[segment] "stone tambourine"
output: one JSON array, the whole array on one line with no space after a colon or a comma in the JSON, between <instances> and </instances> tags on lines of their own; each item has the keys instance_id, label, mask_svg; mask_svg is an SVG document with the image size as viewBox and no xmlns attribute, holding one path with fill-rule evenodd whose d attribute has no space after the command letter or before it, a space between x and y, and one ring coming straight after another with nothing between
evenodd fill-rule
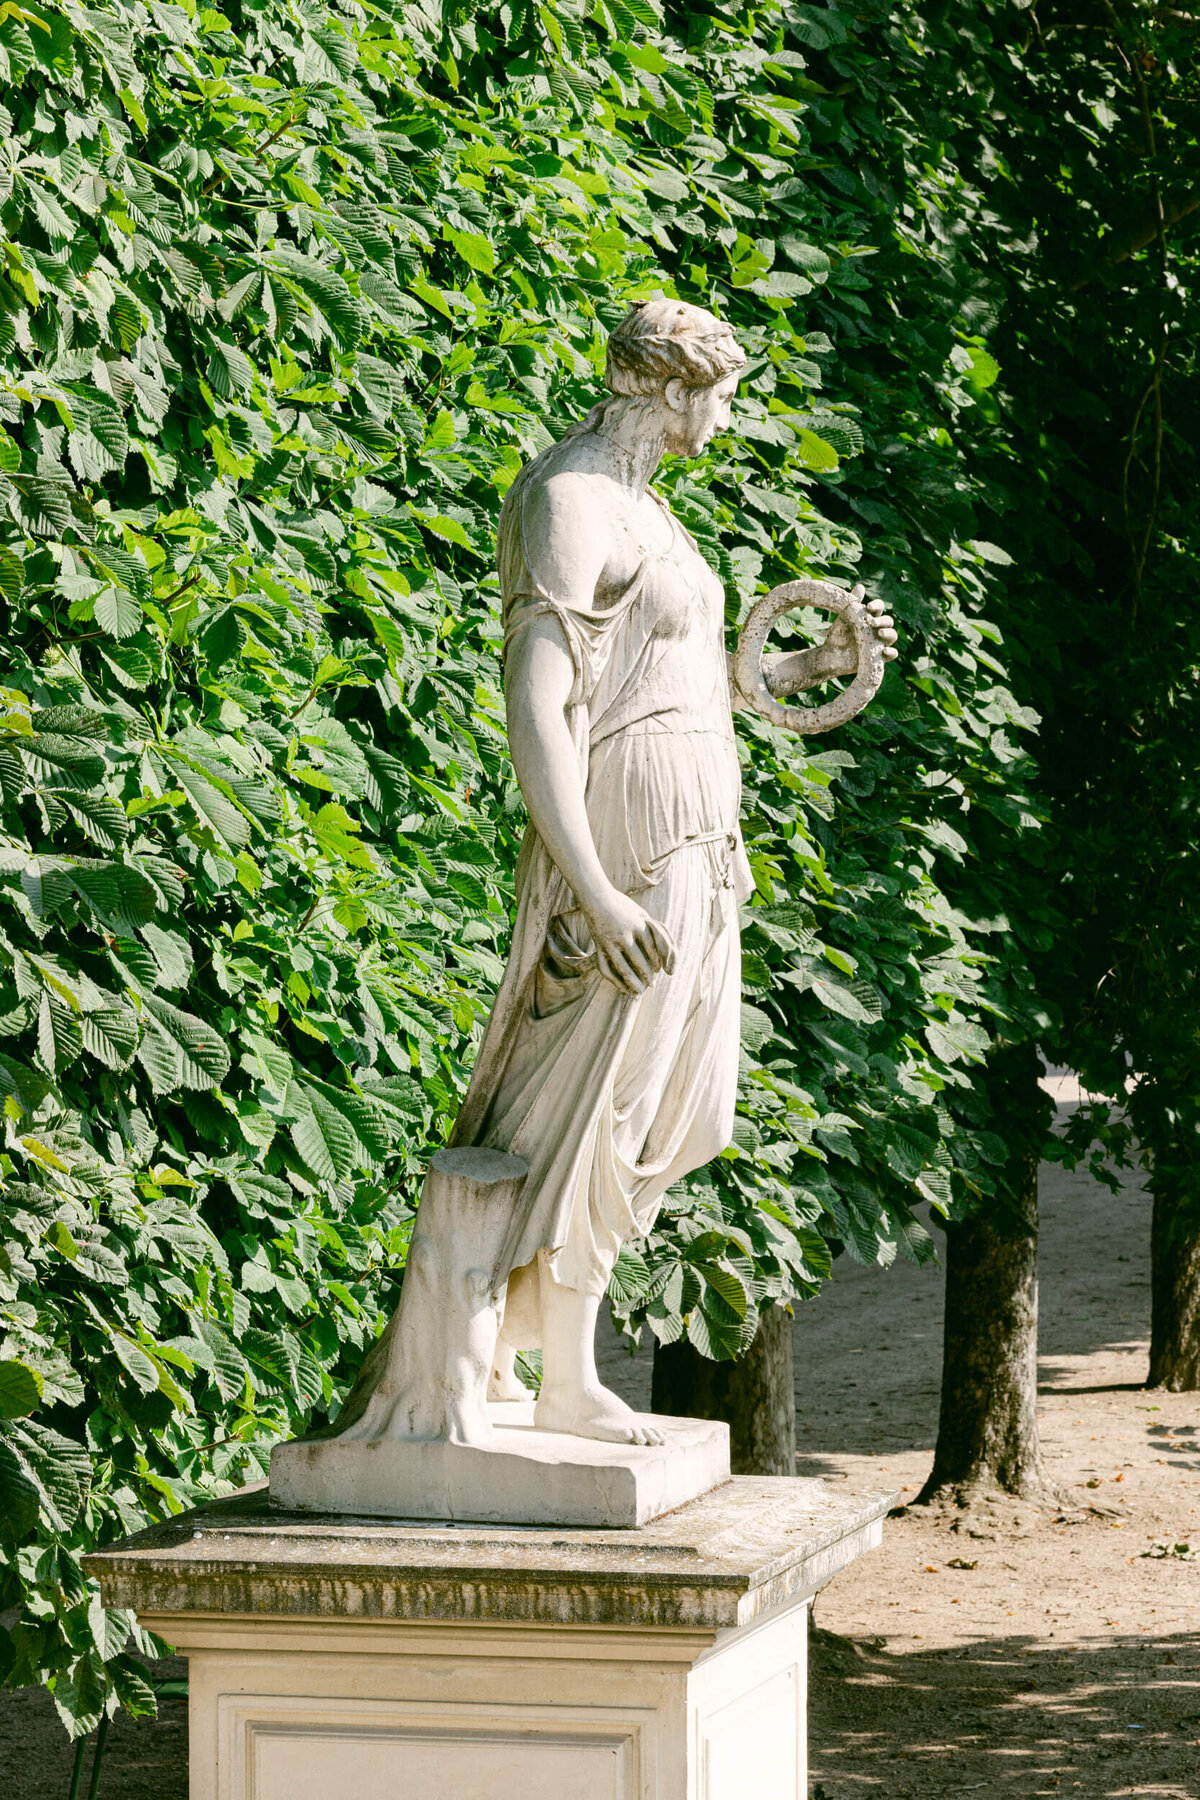
<instances>
[{"instance_id":1,"label":"stone tambourine","mask_svg":"<svg viewBox=\"0 0 1200 1800\"><path fill-rule=\"evenodd\" d=\"M824 733L850 720L868 704L880 686L885 668L884 646L863 600L863 588L847 590L827 581L799 579L778 586L754 604L740 634L733 660L734 681L744 702L771 723L804 735ZM762 665L762 653L771 628L782 615L799 605L812 605L842 616L851 628L857 652L857 670L851 685L829 701L812 707L784 705L770 693Z\"/></svg>"}]
</instances>

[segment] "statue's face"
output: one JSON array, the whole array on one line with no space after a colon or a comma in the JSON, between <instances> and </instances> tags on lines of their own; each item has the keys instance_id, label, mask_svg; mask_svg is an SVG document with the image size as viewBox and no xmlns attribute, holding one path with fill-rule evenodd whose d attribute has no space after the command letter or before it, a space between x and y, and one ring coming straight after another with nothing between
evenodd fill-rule
<instances>
[{"instance_id":1,"label":"statue's face","mask_svg":"<svg viewBox=\"0 0 1200 1800\"><path fill-rule=\"evenodd\" d=\"M738 386L738 373L734 372L712 386L701 388L689 387L674 379L668 383L664 393L668 416L665 447L670 453L691 457L698 456L717 433L727 428L730 422L732 401Z\"/></svg>"}]
</instances>

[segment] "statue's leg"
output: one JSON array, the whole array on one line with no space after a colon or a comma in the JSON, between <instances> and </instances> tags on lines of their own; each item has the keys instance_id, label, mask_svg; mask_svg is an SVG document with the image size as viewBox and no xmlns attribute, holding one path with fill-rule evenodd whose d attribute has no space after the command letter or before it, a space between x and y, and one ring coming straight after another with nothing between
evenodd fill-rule
<instances>
[{"instance_id":1,"label":"statue's leg","mask_svg":"<svg viewBox=\"0 0 1200 1800\"><path fill-rule=\"evenodd\" d=\"M505 1339L502 1332L498 1340L487 1389L488 1401L529 1401L530 1392L516 1371L517 1346Z\"/></svg>"},{"instance_id":2,"label":"statue's leg","mask_svg":"<svg viewBox=\"0 0 1200 1800\"><path fill-rule=\"evenodd\" d=\"M540 1429L617 1442L657 1444L664 1442L663 1433L601 1383L595 1361L595 1335L601 1296L566 1287L553 1279L543 1257L540 1270L542 1332L543 1382L535 1413L535 1425Z\"/></svg>"},{"instance_id":3,"label":"statue's leg","mask_svg":"<svg viewBox=\"0 0 1200 1800\"><path fill-rule=\"evenodd\" d=\"M488 1381L487 1398L491 1401L527 1401L531 1394L516 1372L515 1363L517 1353L541 1347L540 1279L537 1261L510 1272L505 1287L501 1327Z\"/></svg>"}]
</instances>

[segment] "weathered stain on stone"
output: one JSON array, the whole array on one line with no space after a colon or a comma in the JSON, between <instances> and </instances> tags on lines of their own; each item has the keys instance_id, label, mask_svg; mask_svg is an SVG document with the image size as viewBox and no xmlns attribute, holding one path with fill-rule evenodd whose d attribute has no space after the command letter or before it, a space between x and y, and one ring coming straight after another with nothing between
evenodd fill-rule
<instances>
[{"instance_id":1,"label":"weathered stain on stone","mask_svg":"<svg viewBox=\"0 0 1200 1800\"><path fill-rule=\"evenodd\" d=\"M831 1492L819 1481L778 1478L738 1478L641 1530L565 1530L560 1527L432 1526L283 1513L269 1506L265 1489L251 1489L160 1524L85 1558L88 1571L99 1579L105 1604L147 1615L178 1612L393 1620L720 1628L747 1623L761 1613L816 1588L878 1540L881 1521L895 1494Z\"/></svg>"}]
</instances>

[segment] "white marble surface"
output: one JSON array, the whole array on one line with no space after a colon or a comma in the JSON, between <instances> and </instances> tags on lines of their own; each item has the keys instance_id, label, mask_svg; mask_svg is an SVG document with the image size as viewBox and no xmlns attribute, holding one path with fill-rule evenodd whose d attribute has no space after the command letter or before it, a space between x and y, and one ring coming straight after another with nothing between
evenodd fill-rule
<instances>
[{"instance_id":1,"label":"white marble surface","mask_svg":"<svg viewBox=\"0 0 1200 1800\"><path fill-rule=\"evenodd\" d=\"M652 1421L662 1441L651 1445L617 1444L534 1428L534 1402L490 1403L487 1440L467 1443L386 1436L357 1440L344 1437L280 1445L272 1457L270 1491L280 1508L312 1512L414 1519L566 1525L601 1528L637 1528L726 1482L730 1476L729 1427L723 1423L658 1417Z\"/></svg>"}]
</instances>

